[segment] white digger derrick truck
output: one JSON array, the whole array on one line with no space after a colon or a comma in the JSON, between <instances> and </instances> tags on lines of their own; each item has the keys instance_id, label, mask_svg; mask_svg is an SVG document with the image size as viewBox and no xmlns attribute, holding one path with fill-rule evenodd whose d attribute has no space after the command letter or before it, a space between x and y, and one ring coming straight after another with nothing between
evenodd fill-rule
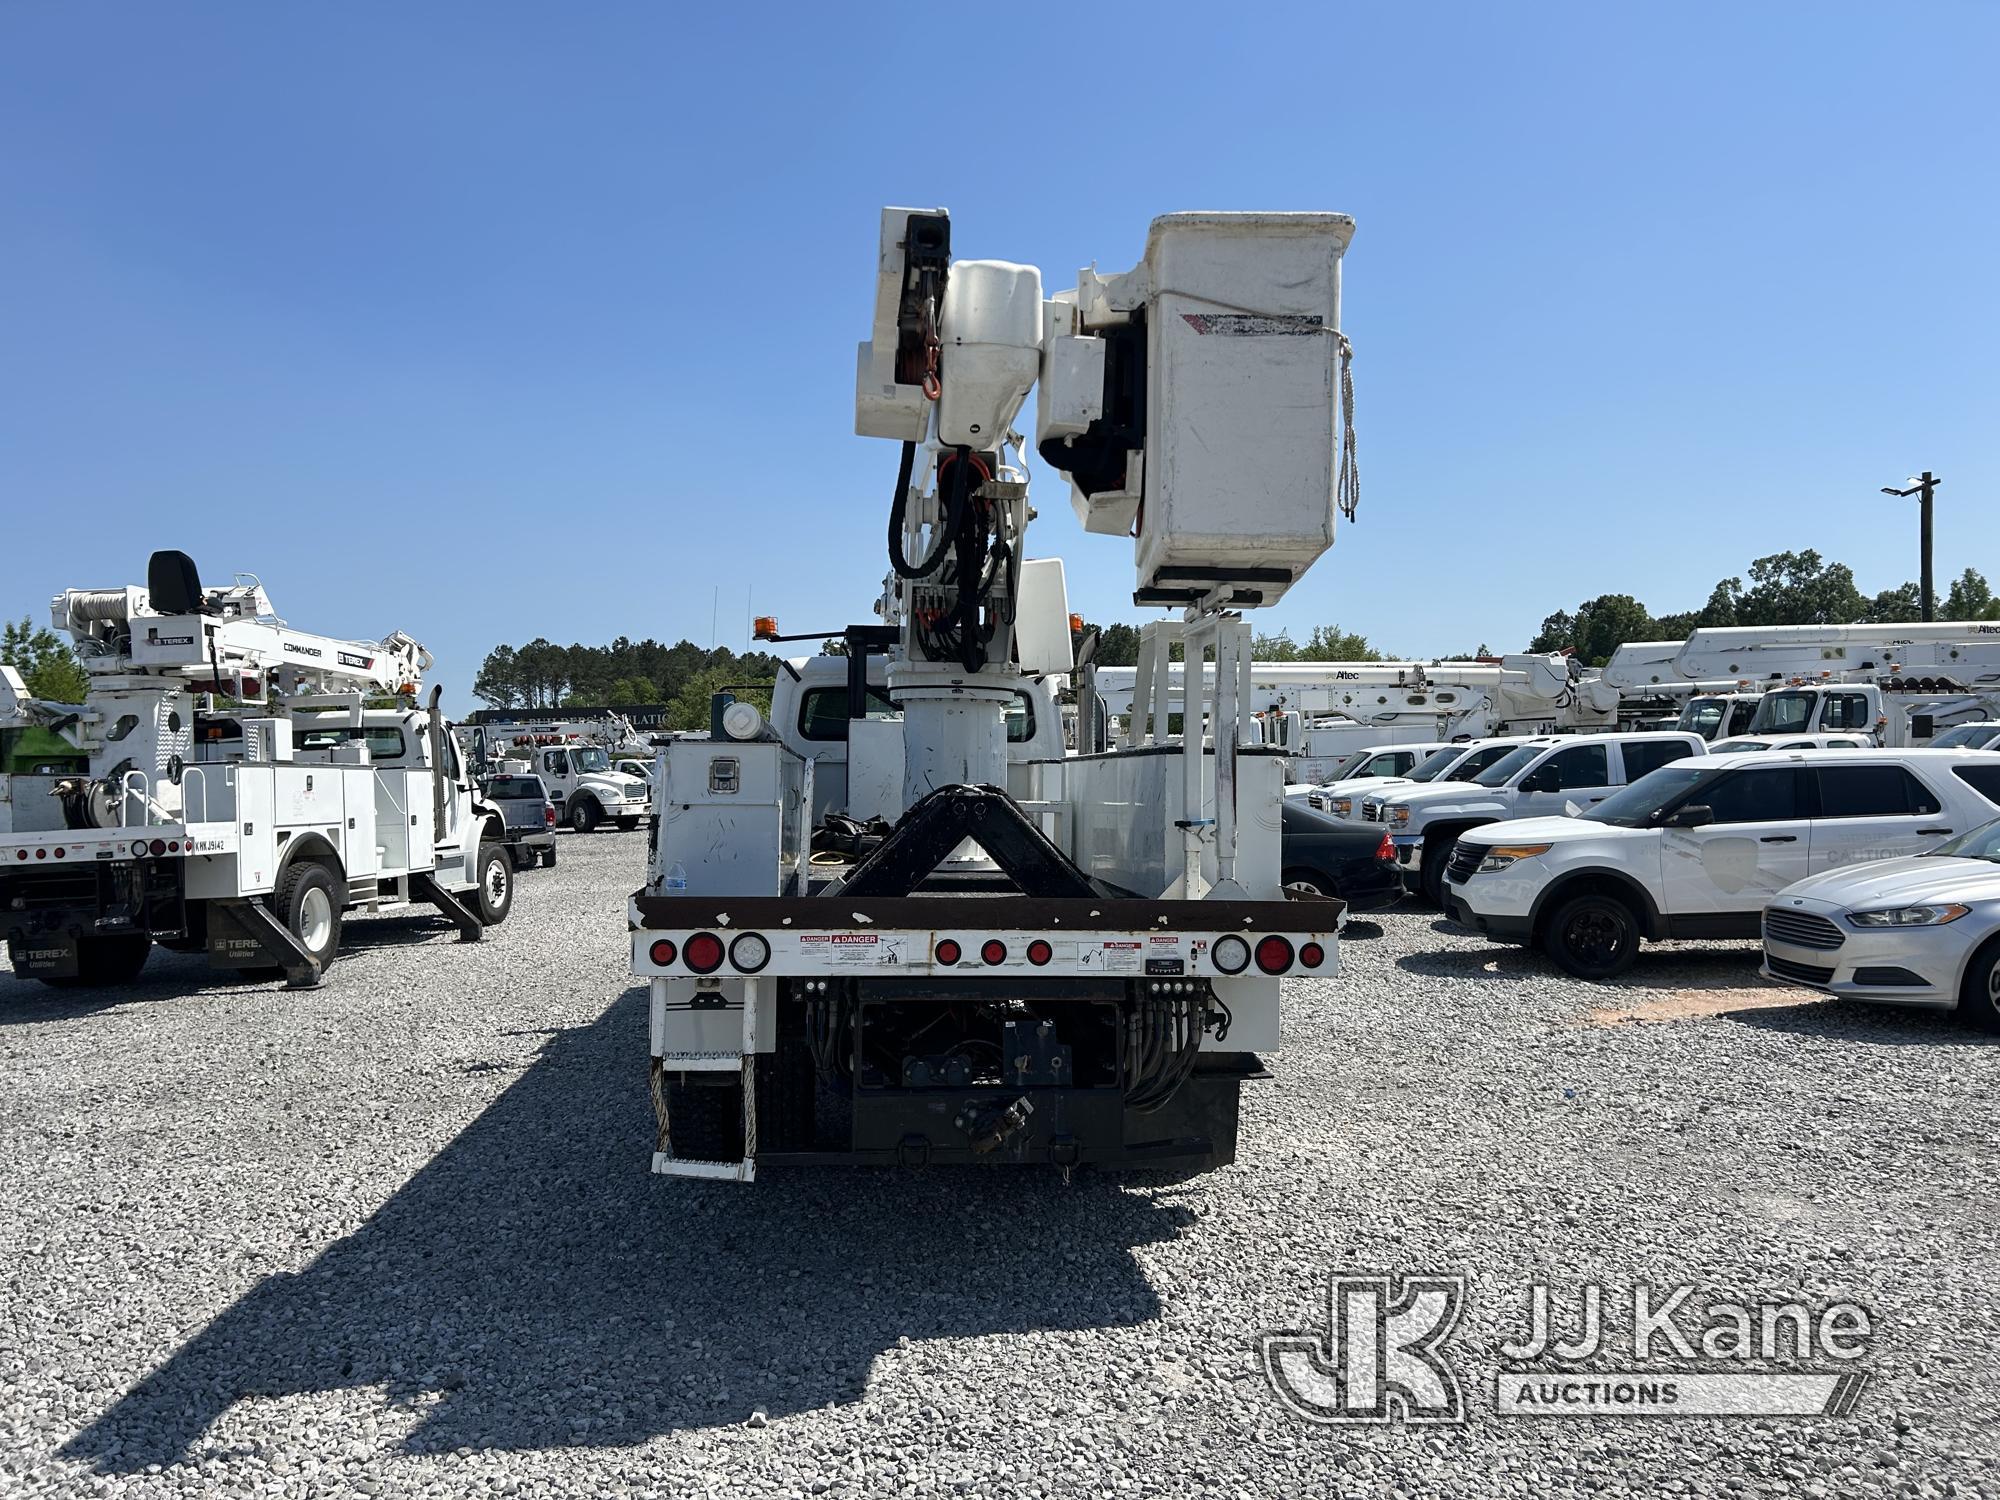
<instances>
[{"instance_id":1,"label":"white digger derrick truck","mask_svg":"<svg viewBox=\"0 0 2000 1500\"><path fill-rule=\"evenodd\" d=\"M633 973L649 987L656 1172L747 1180L768 1164L1027 1163L1205 1168L1234 1159L1239 1089L1277 1042L1281 978L1335 971L1338 901L1287 899L1280 880L1281 754L1253 746L1245 608L1274 603L1333 542L1336 508L1354 496L1346 343L1338 331L1339 267L1353 221L1333 214L1173 214L1154 221L1140 266L1045 297L1034 267L951 259L947 213L893 208L881 214L874 329L857 363L857 433L900 442L880 624L849 628L843 784L880 798L883 764L900 765L886 837L829 865L812 740L774 733L750 704L728 706L719 738L673 740L658 757L648 883L628 903ZM1072 503L1087 532L1136 536L1137 603L1180 606L1181 620L1146 626L1147 649L1216 663L1214 696L1194 671L1173 706L1191 730L1170 741L1165 689L1156 692L1138 744L1082 755L1010 762L1008 720L1024 685L1073 666L1060 562L1024 560L1028 481L1013 420L1038 382L1038 454L1070 479Z\"/></svg>"},{"instance_id":2,"label":"white digger derrick truck","mask_svg":"<svg viewBox=\"0 0 2000 1500\"><path fill-rule=\"evenodd\" d=\"M540 775L562 823L575 832L588 834L607 822L626 832L636 828L648 811L650 787L646 780L615 768L614 756L644 748L644 743L624 716L609 712L601 717L543 722L487 717L482 723L460 730L460 737L480 771L516 770Z\"/></svg>"},{"instance_id":3,"label":"white digger derrick truck","mask_svg":"<svg viewBox=\"0 0 2000 1500\"><path fill-rule=\"evenodd\" d=\"M469 942L507 915L514 887L497 814L479 801L432 692L427 708L415 700L429 654L406 634L364 643L297 632L275 617L261 585L251 580L206 590L185 553L153 553L146 588L68 590L53 600L53 621L75 638L90 684L84 705L43 714L47 727L87 759L88 769L15 801L11 830L0 835L0 920L16 975L59 985L121 984L137 977L153 945L206 953L213 967L282 971L291 986L314 985L336 955L344 912L425 902L439 908Z\"/></svg>"}]
</instances>

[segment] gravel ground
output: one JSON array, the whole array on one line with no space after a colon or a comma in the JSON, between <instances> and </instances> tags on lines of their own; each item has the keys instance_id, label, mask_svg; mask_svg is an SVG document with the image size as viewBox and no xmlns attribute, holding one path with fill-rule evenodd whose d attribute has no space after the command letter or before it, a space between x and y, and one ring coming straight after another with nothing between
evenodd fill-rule
<instances>
[{"instance_id":1,"label":"gravel ground","mask_svg":"<svg viewBox=\"0 0 2000 1500\"><path fill-rule=\"evenodd\" d=\"M1181 1184L1005 1172L772 1174L749 1188L650 1178L644 1002L625 977L622 896L639 880L643 835L563 836L558 869L524 875L511 921L469 947L437 921L386 917L352 923L350 949L318 992L210 983L200 962L157 953L142 984L107 1003L0 978L0 1142L8 1200L0 1229L0 1494L1023 1494L1413 1495L1998 1493L1995 1169L2000 1050L1941 1017L1850 1008L1758 984L1746 946L1651 951L1628 984L1589 987L1415 912L1390 914L1345 944L1342 976L1293 985L1275 1080L1249 1092L1238 1166ZM1868 1385L1851 1417L1808 1420L1503 1419L1492 1412L1496 1341L1520 1332L1526 1284L1541 1277L1571 1300L1584 1280L1866 1303L1880 1320ZM1258 1331L1322 1325L1331 1271L1467 1272L1469 1303L1451 1346L1472 1407L1465 1427L1317 1427L1287 1413L1258 1372Z\"/></svg>"}]
</instances>

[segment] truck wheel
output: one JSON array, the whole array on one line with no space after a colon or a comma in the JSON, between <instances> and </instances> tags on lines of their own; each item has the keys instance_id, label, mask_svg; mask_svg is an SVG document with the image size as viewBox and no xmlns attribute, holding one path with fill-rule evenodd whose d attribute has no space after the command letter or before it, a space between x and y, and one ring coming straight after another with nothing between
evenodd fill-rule
<instances>
[{"instance_id":1,"label":"truck wheel","mask_svg":"<svg viewBox=\"0 0 2000 1500\"><path fill-rule=\"evenodd\" d=\"M1962 1020L1984 1031L2000 1033L2000 942L1990 942L1973 956L1962 982L1957 1013Z\"/></svg>"},{"instance_id":2,"label":"truck wheel","mask_svg":"<svg viewBox=\"0 0 2000 1500\"><path fill-rule=\"evenodd\" d=\"M43 983L53 988L72 989L114 987L134 981L142 970L150 953L151 939L146 934L82 937L78 945L78 973L71 977L41 979Z\"/></svg>"},{"instance_id":3,"label":"truck wheel","mask_svg":"<svg viewBox=\"0 0 2000 1500\"><path fill-rule=\"evenodd\" d=\"M1310 897L1323 898L1335 898L1339 895L1331 881L1318 872L1306 870L1293 870L1282 873L1281 882L1286 890L1299 892Z\"/></svg>"},{"instance_id":4,"label":"truck wheel","mask_svg":"<svg viewBox=\"0 0 2000 1500\"><path fill-rule=\"evenodd\" d=\"M301 862L290 867L269 902L277 918L318 963L322 973L331 966L339 946L343 901L333 876L320 864Z\"/></svg>"},{"instance_id":5,"label":"truck wheel","mask_svg":"<svg viewBox=\"0 0 2000 1500\"><path fill-rule=\"evenodd\" d=\"M1424 843L1420 882L1423 896L1433 906L1443 909L1443 898L1446 864L1457 841L1454 836L1428 838Z\"/></svg>"},{"instance_id":6,"label":"truck wheel","mask_svg":"<svg viewBox=\"0 0 2000 1500\"><path fill-rule=\"evenodd\" d=\"M743 1159L741 1075L726 1073L695 1073L668 1077L665 1086L668 1132L673 1158L680 1160L736 1163Z\"/></svg>"},{"instance_id":7,"label":"truck wheel","mask_svg":"<svg viewBox=\"0 0 2000 1500\"><path fill-rule=\"evenodd\" d=\"M475 910L484 926L492 926L504 921L510 910L514 889L514 867L503 846L497 843L487 842L481 845L478 862L478 885L473 893Z\"/></svg>"},{"instance_id":8,"label":"truck wheel","mask_svg":"<svg viewBox=\"0 0 2000 1500\"><path fill-rule=\"evenodd\" d=\"M635 817L621 817L616 820L618 828L622 831L629 832L635 830L639 824L639 819Z\"/></svg>"},{"instance_id":9,"label":"truck wheel","mask_svg":"<svg viewBox=\"0 0 2000 1500\"><path fill-rule=\"evenodd\" d=\"M1592 980L1610 979L1632 967L1640 944L1640 927L1631 907L1615 896L1588 892L1564 902L1549 919L1543 940L1543 949L1558 966L1575 977Z\"/></svg>"},{"instance_id":10,"label":"truck wheel","mask_svg":"<svg viewBox=\"0 0 2000 1500\"><path fill-rule=\"evenodd\" d=\"M601 810L594 799L584 796L579 796L571 799L565 813L569 826L576 833L587 834L595 830L601 816Z\"/></svg>"}]
</instances>

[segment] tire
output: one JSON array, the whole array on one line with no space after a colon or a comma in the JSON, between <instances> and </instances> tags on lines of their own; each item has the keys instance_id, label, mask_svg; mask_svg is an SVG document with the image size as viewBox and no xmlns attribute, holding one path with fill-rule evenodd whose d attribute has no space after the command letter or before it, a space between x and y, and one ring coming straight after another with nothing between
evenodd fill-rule
<instances>
[{"instance_id":1,"label":"tire","mask_svg":"<svg viewBox=\"0 0 2000 1500\"><path fill-rule=\"evenodd\" d=\"M1548 919L1541 947L1557 965L1572 976L1589 980L1610 979L1626 971L1635 963L1641 940L1641 924L1629 904L1615 895L1591 892L1564 901Z\"/></svg>"},{"instance_id":2,"label":"tire","mask_svg":"<svg viewBox=\"0 0 2000 1500\"><path fill-rule=\"evenodd\" d=\"M2000 1033L2000 941L1989 941L1969 962L1961 987L1956 1014L1965 1023L1989 1033Z\"/></svg>"},{"instance_id":3,"label":"tire","mask_svg":"<svg viewBox=\"0 0 2000 1500\"><path fill-rule=\"evenodd\" d=\"M67 990L121 986L136 979L146 963L152 944L150 937L144 934L80 937L78 944L78 974L60 979L37 976L48 987Z\"/></svg>"},{"instance_id":4,"label":"tire","mask_svg":"<svg viewBox=\"0 0 2000 1500\"><path fill-rule=\"evenodd\" d=\"M1444 837L1433 837L1426 840L1423 849L1423 862L1420 871L1420 884L1423 896L1431 905L1442 910L1444 905L1445 866L1456 843L1456 834Z\"/></svg>"},{"instance_id":5,"label":"tire","mask_svg":"<svg viewBox=\"0 0 2000 1500\"><path fill-rule=\"evenodd\" d=\"M481 844L476 868L478 880L472 894L472 905L483 926L497 925L505 920L510 910L514 892L515 867L504 846L495 842L488 841Z\"/></svg>"},{"instance_id":6,"label":"tire","mask_svg":"<svg viewBox=\"0 0 2000 1500\"><path fill-rule=\"evenodd\" d=\"M668 1132L674 1158L679 1160L738 1163L743 1159L742 1104L741 1074L729 1073L693 1073L665 1079Z\"/></svg>"},{"instance_id":7,"label":"tire","mask_svg":"<svg viewBox=\"0 0 2000 1500\"><path fill-rule=\"evenodd\" d=\"M595 830L602 816L601 810L594 798L581 795L571 799L565 810L565 818L572 831L581 834L588 834Z\"/></svg>"},{"instance_id":8,"label":"tire","mask_svg":"<svg viewBox=\"0 0 2000 1500\"><path fill-rule=\"evenodd\" d=\"M640 820L636 818L621 817L616 820L617 827L622 831L627 832L634 831L639 825Z\"/></svg>"},{"instance_id":9,"label":"tire","mask_svg":"<svg viewBox=\"0 0 2000 1500\"><path fill-rule=\"evenodd\" d=\"M334 877L323 865L304 862L294 864L285 874L269 902L276 917L318 963L322 974L332 965L339 946L345 897Z\"/></svg>"}]
</instances>

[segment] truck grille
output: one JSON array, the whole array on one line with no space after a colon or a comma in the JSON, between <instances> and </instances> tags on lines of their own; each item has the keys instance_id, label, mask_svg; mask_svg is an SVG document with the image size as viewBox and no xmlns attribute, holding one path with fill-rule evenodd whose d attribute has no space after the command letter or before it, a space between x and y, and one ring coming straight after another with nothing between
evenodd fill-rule
<instances>
[{"instance_id":1,"label":"truck grille","mask_svg":"<svg viewBox=\"0 0 2000 1500\"><path fill-rule=\"evenodd\" d=\"M1307 801L1309 806L1316 811L1328 811L1328 801L1322 793L1316 791L1308 794Z\"/></svg>"},{"instance_id":2,"label":"truck grille","mask_svg":"<svg viewBox=\"0 0 2000 1500\"><path fill-rule=\"evenodd\" d=\"M1809 984L1825 984L1830 982L1835 971L1832 967L1827 967L1798 963L1772 956L1767 953L1765 961L1771 972L1781 977Z\"/></svg>"},{"instance_id":3,"label":"truck grille","mask_svg":"<svg viewBox=\"0 0 2000 1500\"><path fill-rule=\"evenodd\" d=\"M1455 843L1446 865L1446 877L1456 883L1463 883L1474 873L1486 853L1486 846L1462 840Z\"/></svg>"},{"instance_id":4,"label":"truck grille","mask_svg":"<svg viewBox=\"0 0 2000 1500\"><path fill-rule=\"evenodd\" d=\"M1377 801L1369 801L1362 804L1362 816L1364 821L1371 822L1383 822L1384 805Z\"/></svg>"},{"instance_id":5,"label":"truck grille","mask_svg":"<svg viewBox=\"0 0 2000 1500\"><path fill-rule=\"evenodd\" d=\"M1838 949L1844 944L1844 934L1834 922L1820 915L1786 908L1770 907L1764 911L1763 931L1766 938L1795 946L1824 950Z\"/></svg>"}]
</instances>

